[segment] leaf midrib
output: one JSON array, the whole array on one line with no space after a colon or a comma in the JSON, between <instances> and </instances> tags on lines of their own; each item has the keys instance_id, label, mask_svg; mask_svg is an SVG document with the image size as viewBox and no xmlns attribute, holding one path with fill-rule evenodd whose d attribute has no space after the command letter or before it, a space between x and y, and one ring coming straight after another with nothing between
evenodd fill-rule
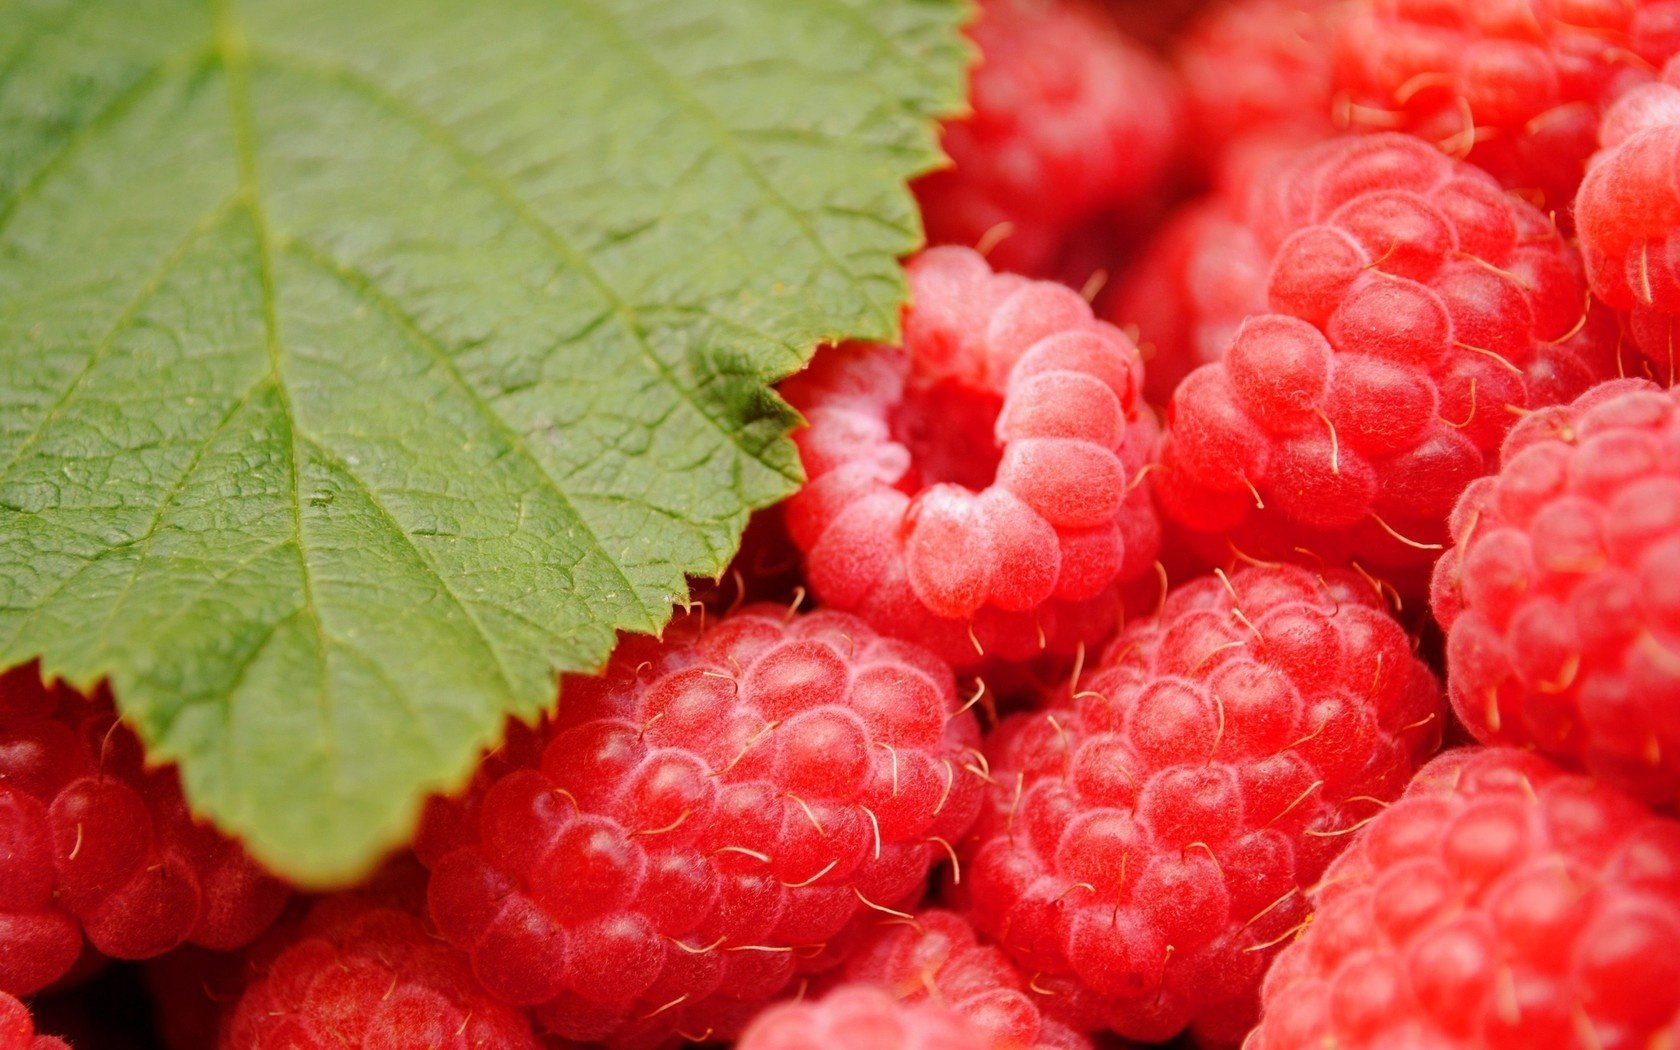
<instances>
[{"instance_id":1,"label":"leaf midrib","mask_svg":"<svg viewBox=\"0 0 1680 1050\"><path fill-rule=\"evenodd\" d=\"M224 74L230 123L235 142L239 190L256 236L265 339L272 382L285 426L290 492L289 504L304 606L317 641L315 700L323 729L319 739L326 766L338 770L328 691L328 655L331 648L315 598L312 573L305 547L301 512L298 440L291 398L283 374L271 246L272 235L262 203L254 123L249 96L249 74L244 37L231 9L231 0L206 0L212 26L214 49Z\"/></svg>"}]
</instances>

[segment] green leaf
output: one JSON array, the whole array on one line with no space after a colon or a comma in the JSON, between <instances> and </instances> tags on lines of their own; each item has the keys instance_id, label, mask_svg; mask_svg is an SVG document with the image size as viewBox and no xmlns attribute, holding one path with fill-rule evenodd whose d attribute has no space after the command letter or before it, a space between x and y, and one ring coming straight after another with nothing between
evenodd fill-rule
<instances>
[{"instance_id":1,"label":"green leaf","mask_svg":"<svg viewBox=\"0 0 1680 1050\"><path fill-rule=\"evenodd\" d=\"M555 672L599 666L619 629L657 631L690 575L720 572L751 509L781 499L799 480L789 409L767 388L825 339L890 336L904 290L894 261L920 239L904 180L937 160L931 118L961 104L961 5L946 0L86 0L10 0L0 21L0 665L44 654L44 669L84 685L109 675L124 713L162 759L179 761L190 799L277 870L316 886L353 878L409 834L423 794L459 783L511 713L528 718L553 701Z\"/></svg>"}]
</instances>

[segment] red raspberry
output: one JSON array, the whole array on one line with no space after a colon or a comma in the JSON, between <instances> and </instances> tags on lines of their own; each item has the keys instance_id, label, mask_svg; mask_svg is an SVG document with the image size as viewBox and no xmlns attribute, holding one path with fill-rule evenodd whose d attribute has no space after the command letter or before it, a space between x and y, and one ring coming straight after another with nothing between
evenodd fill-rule
<instances>
[{"instance_id":1,"label":"red raspberry","mask_svg":"<svg viewBox=\"0 0 1680 1050\"><path fill-rule=\"evenodd\" d=\"M1207 0L1095 0L1093 5L1118 26L1129 36L1152 49L1159 49L1170 44L1200 12L1207 4Z\"/></svg>"},{"instance_id":2,"label":"red raspberry","mask_svg":"<svg viewBox=\"0 0 1680 1050\"><path fill-rule=\"evenodd\" d=\"M1543 210L1565 214L1595 145L1600 111L1624 89L1651 78L1651 70L1680 48L1680 4L1670 0L1614 0L1610 2L1566 2L1550 0L1353 0L1334 45L1335 79L1343 123L1356 129L1403 130L1424 138L1494 174L1507 187L1530 192Z\"/></svg>"},{"instance_id":3,"label":"red raspberry","mask_svg":"<svg viewBox=\"0 0 1680 1050\"><path fill-rule=\"evenodd\" d=\"M1021 974L1000 947L980 942L971 924L960 914L944 910L925 910L910 920L884 921L858 939L839 975L845 986L874 986L888 990L900 1003L938 1003L958 1015L970 1031L968 1046L976 1050L1089 1050L1090 1040L1055 1020L1043 1017Z\"/></svg>"},{"instance_id":4,"label":"red raspberry","mask_svg":"<svg viewBox=\"0 0 1680 1050\"><path fill-rule=\"evenodd\" d=\"M972 115L944 126L943 145L954 166L923 177L914 185L931 242L969 246L995 241L989 256L1001 268L1042 277L1052 274L1069 233L1101 213L1153 200L1176 150L1178 107L1173 80L1163 65L1095 12L1072 0L985 0L971 34L982 55L970 85Z\"/></svg>"},{"instance_id":5,"label":"red raspberry","mask_svg":"<svg viewBox=\"0 0 1680 1050\"><path fill-rule=\"evenodd\" d=\"M1328 137L1333 133L1330 43L1343 5L1329 0L1236 0L1208 7L1176 46L1175 63L1183 85L1186 107L1186 140L1204 166L1214 167L1232 143L1259 136L1309 141Z\"/></svg>"},{"instance_id":6,"label":"red raspberry","mask_svg":"<svg viewBox=\"0 0 1680 1050\"><path fill-rule=\"evenodd\" d=\"M789 1002L769 1008L754 1021L737 1044L737 1050L976 1050L982 1038L954 1009L932 1001L910 1002L895 998L877 987L853 986L840 989L816 1002Z\"/></svg>"},{"instance_id":7,"label":"red raspberry","mask_svg":"<svg viewBox=\"0 0 1680 1050\"><path fill-rule=\"evenodd\" d=\"M1315 890L1310 926L1277 959L1265 981L1263 1017L1246 1050L1286 1050L1328 1046L1444 1050L1574 1046L1618 1050L1676 1045L1680 1025L1680 827L1603 784L1560 771L1539 757L1508 749L1471 748L1446 753L1423 769L1404 797L1368 823Z\"/></svg>"},{"instance_id":8,"label":"red raspberry","mask_svg":"<svg viewBox=\"0 0 1680 1050\"><path fill-rule=\"evenodd\" d=\"M1247 203L1246 220L1270 258L1266 292L1271 313L1255 313L1242 324L1219 362L1194 371L1175 392L1156 490L1164 512L1200 536L1211 557L1229 557L1227 543L1253 557L1292 558L1304 550L1333 563L1356 559L1397 574L1401 586L1418 588L1445 534L1445 520L1464 485L1486 471L1501 438L1523 408L1564 401L1614 369L1614 322L1597 311L1583 315L1586 293L1571 252L1539 211L1505 195L1487 175L1404 135L1333 139L1267 171Z\"/></svg>"},{"instance_id":9,"label":"red raspberry","mask_svg":"<svg viewBox=\"0 0 1680 1050\"><path fill-rule=\"evenodd\" d=\"M432 806L421 858L431 864L430 911L444 936L467 952L483 985L506 1002L535 1006L538 1019L564 1038L646 1046L677 1036L727 1038L797 976L834 966L845 931L864 916L918 902L929 870L967 830L979 805L980 782L968 769L978 734L971 714L959 714L952 672L929 653L877 634L855 617L830 611L795 617L779 608L754 605L705 628L700 616L678 619L661 642L628 637L602 678L567 678L560 710L537 762L503 757L464 802Z\"/></svg>"},{"instance_id":10,"label":"red raspberry","mask_svg":"<svg viewBox=\"0 0 1680 1050\"><path fill-rule=\"evenodd\" d=\"M1199 365L1218 361L1244 319L1264 309L1265 285L1270 259L1238 212L1224 196L1212 195L1180 206L1164 221L1111 297L1104 313L1115 323L1135 325L1146 365L1145 393L1153 403L1166 404L1185 377Z\"/></svg>"},{"instance_id":11,"label":"red raspberry","mask_svg":"<svg viewBox=\"0 0 1680 1050\"><path fill-rule=\"evenodd\" d=\"M0 1050L70 1050L69 1045L62 1040L55 1037L37 1034L32 1016L27 1006L12 995L0 990Z\"/></svg>"},{"instance_id":12,"label":"red raspberry","mask_svg":"<svg viewBox=\"0 0 1680 1050\"><path fill-rule=\"evenodd\" d=\"M1605 115L1599 136L1603 147L1594 158L1575 202L1576 223L1592 291L1607 304L1629 314L1629 328L1634 341L1649 361L1645 370L1670 386L1677 381L1674 320L1680 308L1680 158L1680 58L1667 65L1661 82L1643 85L1629 91Z\"/></svg>"},{"instance_id":13,"label":"red raspberry","mask_svg":"<svg viewBox=\"0 0 1680 1050\"><path fill-rule=\"evenodd\" d=\"M292 1050L296 1048L367 1048L427 1047L442 1050L536 1050L539 1044L524 1013L496 1001L479 986L464 955L438 938L411 907L353 892L320 901L288 936L238 1000L219 1045L225 1050Z\"/></svg>"},{"instance_id":14,"label":"red raspberry","mask_svg":"<svg viewBox=\"0 0 1680 1050\"><path fill-rule=\"evenodd\" d=\"M1148 491L1133 483L1154 441L1154 418L1136 397L1142 371L1136 348L1116 328L1094 319L1085 301L1064 286L993 273L971 249L941 248L925 253L906 267L914 303L904 316L904 347L852 343L822 351L810 369L784 384L784 392L811 424L796 435L809 481L785 506L788 531L806 556L808 580L827 604L859 613L877 629L921 643L962 669L986 660L1025 660L1044 650L1071 653L1080 642L1099 640L1114 624L1119 584L1148 573L1160 538Z\"/></svg>"},{"instance_id":15,"label":"red raspberry","mask_svg":"<svg viewBox=\"0 0 1680 1050\"><path fill-rule=\"evenodd\" d=\"M1680 392L1664 391L1641 379L1603 383L1567 406L1533 413L1512 430L1504 445L1499 473L1471 484L1451 519L1455 547L1436 564L1432 597L1437 618L1446 632L1450 698L1465 725L1483 742L1529 746L1576 765L1652 803L1680 803L1680 559Z\"/></svg>"},{"instance_id":16,"label":"red raspberry","mask_svg":"<svg viewBox=\"0 0 1680 1050\"><path fill-rule=\"evenodd\" d=\"M1137 329L1145 365L1145 393L1151 402L1165 406L1182 380L1198 366L1219 360L1245 318L1266 311L1267 283L1276 244L1262 242L1248 204L1251 187L1276 177L1271 172L1293 161L1316 138L1284 132L1273 136L1257 132L1230 146L1215 168L1213 191L1179 205L1155 229L1112 292L1098 300L1105 318L1116 324Z\"/></svg>"},{"instance_id":17,"label":"red raspberry","mask_svg":"<svg viewBox=\"0 0 1680 1050\"><path fill-rule=\"evenodd\" d=\"M150 1005L152 1028L157 1041L170 1050L203 1050L219 1046L228 1016L253 976L265 972L270 959L255 959L263 953L249 950L233 954L215 952L187 945L144 963L141 974ZM289 941L291 928L284 917L261 939L261 943Z\"/></svg>"},{"instance_id":18,"label":"red raspberry","mask_svg":"<svg viewBox=\"0 0 1680 1050\"><path fill-rule=\"evenodd\" d=\"M1047 995L1042 1004L1083 1031L1106 1027L1139 1041L1163 1041L1189 1025L1206 1041L1235 1041L1253 1021L1260 979L1273 945L1307 914L1302 896L1357 824L1401 791L1415 767L1439 745L1442 704L1438 686L1368 585L1350 574L1277 567L1197 580L1169 594L1160 616L1134 623L1112 643L1095 673L1074 677L1043 711L1007 717L986 743L992 785L973 838L963 847L963 892L976 927L999 943Z\"/></svg>"},{"instance_id":19,"label":"red raspberry","mask_svg":"<svg viewBox=\"0 0 1680 1050\"><path fill-rule=\"evenodd\" d=\"M86 698L61 685L44 686L34 663L0 674L0 991L26 996L65 976L84 951L84 939L105 956L136 960L159 955L185 941L227 950L248 943L271 924L289 896L285 886L262 871L237 844L191 818L174 768L145 770L140 741L118 721L106 692Z\"/></svg>"}]
</instances>

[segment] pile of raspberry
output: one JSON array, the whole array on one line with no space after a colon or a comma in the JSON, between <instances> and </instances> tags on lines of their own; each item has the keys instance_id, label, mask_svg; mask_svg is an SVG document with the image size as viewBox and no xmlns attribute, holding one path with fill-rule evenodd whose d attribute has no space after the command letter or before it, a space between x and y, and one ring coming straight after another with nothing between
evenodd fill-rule
<instances>
[{"instance_id":1,"label":"pile of raspberry","mask_svg":"<svg viewBox=\"0 0 1680 1050\"><path fill-rule=\"evenodd\" d=\"M1165 63L1111 25L1084 0L984 0L969 31L979 56L970 85L972 112L943 126L942 145L950 166L919 178L914 187L930 243L986 248L995 263L1014 272L1047 277L1075 264L1082 225L1152 209L1161 197L1177 151L1181 118L1177 87Z\"/></svg>"},{"instance_id":2,"label":"pile of raspberry","mask_svg":"<svg viewBox=\"0 0 1680 1050\"><path fill-rule=\"evenodd\" d=\"M969 108L942 128L950 164L913 185L932 245L904 260L902 325L892 338L822 346L778 391L800 413L798 489L753 519L730 571L695 586L659 637L624 636L601 672L565 675L543 719L510 725L461 789L427 801L412 840L359 885L298 894L190 812L174 770L150 767L105 688L83 695L29 665L0 674L0 1050L99 1050L98 1037L59 1026L128 987L170 1050L669 1048L732 1043L747 1050L1087 1050L1108 1047L1659 1050L1680 1045L1680 418L1673 333L1680 297L1680 0L981 0Z\"/></svg>"}]
</instances>

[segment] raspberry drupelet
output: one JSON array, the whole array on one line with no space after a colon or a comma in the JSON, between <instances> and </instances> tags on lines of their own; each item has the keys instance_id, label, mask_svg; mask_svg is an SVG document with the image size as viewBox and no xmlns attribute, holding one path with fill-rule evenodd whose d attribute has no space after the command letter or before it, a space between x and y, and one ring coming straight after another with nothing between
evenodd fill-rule
<instances>
[{"instance_id":1,"label":"raspberry drupelet","mask_svg":"<svg viewBox=\"0 0 1680 1050\"><path fill-rule=\"evenodd\" d=\"M983 1039L957 1011L933 1001L910 1002L895 998L879 987L860 985L843 987L817 1001L797 1001L771 1006L755 1019L736 1045L737 1050L977 1050Z\"/></svg>"},{"instance_id":2,"label":"raspberry drupelet","mask_svg":"<svg viewBox=\"0 0 1680 1050\"><path fill-rule=\"evenodd\" d=\"M37 665L31 663L0 674L0 991L28 996L66 975L89 948L112 958L145 960L187 942L224 950L241 946L261 934L281 912L290 891L256 865L239 845L191 817L174 767L146 770L139 740L117 720L109 695L103 689L87 698L63 685L42 683Z\"/></svg>"},{"instance_id":3,"label":"raspberry drupelet","mask_svg":"<svg viewBox=\"0 0 1680 1050\"><path fill-rule=\"evenodd\" d=\"M1353 830L1394 796L1439 744L1444 707L1438 686L1367 582L1351 574L1276 567L1201 578L1170 593L1159 617L1136 621L1112 643L1096 667L1077 674L1036 712L1008 716L986 742L991 782L975 833L961 851L963 882L956 889L977 929L1000 944L1043 995L1040 1007L1080 1030L1107 1029L1144 1042L1163 1041L1189 1026L1206 1043L1236 1042L1255 1018L1259 982L1274 947L1308 914L1304 895Z\"/></svg>"},{"instance_id":4,"label":"raspberry drupelet","mask_svg":"<svg viewBox=\"0 0 1680 1050\"><path fill-rule=\"evenodd\" d=\"M1572 403L1529 415L1507 436L1498 473L1470 485L1452 517L1453 546L1436 564L1431 605L1446 634L1451 702L1464 723L1482 742L1529 746L1585 770L1653 804L1680 804L1680 526L1680 395L1640 379L1603 383Z\"/></svg>"},{"instance_id":5,"label":"raspberry drupelet","mask_svg":"<svg viewBox=\"0 0 1680 1050\"><path fill-rule=\"evenodd\" d=\"M1563 221L1597 139L1600 113L1624 90L1651 79L1655 69L1680 48L1680 4L1670 0L1574 3L1549 0L1353 0L1334 42L1334 76L1339 122L1355 130L1401 130L1436 144L1448 154L1469 160Z\"/></svg>"},{"instance_id":6,"label":"raspberry drupelet","mask_svg":"<svg viewBox=\"0 0 1680 1050\"><path fill-rule=\"evenodd\" d=\"M1175 46L1174 58L1185 96L1185 147L1204 168L1217 169L1225 152L1240 142L1260 137L1308 142L1332 136L1331 40L1344 5L1330 0L1236 0L1207 6Z\"/></svg>"},{"instance_id":7,"label":"raspberry drupelet","mask_svg":"<svg viewBox=\"0 0 1680 1050\"><path fill-rule=\"evenodd\" d=\"M1616 325L1603 309L1589 309L1576 257L1538 210L1504 194L1489 176L1404 135L1333 139L1267 169L1247 200L1247 220L1268 259L1265 307L1241 323L1220 360L1191 372L1174 395L1155 488L1164 514L1180 522L1213 563L1244 557L1362 564L1411 593L1420 591L1445 533L1446 518L1463 487L1487 471L1506 431L1525 409L1564 401L1615 371Z\"/></svg>"},{"instance_id":8,"label":"raspberry drupelet","mask_svg":"<svg viewBox=\"0 0 1680 1050\"><path fill-rule=\"evenodd\" d=\"M1090 1040L1060 1022L1044 1016L1028 988L1026 979L998 946L982 942L967 919L954 911L928 908L909 919L883 919L851 945L846 963L836 974L841 988L870 986L887 990L895 1001L907 1004L931 1003L945 1007L960 1018L967 1031L970 1050L1089 1050Z\"/></svg>"},{"instance_id":9,"label":"raspberry drupelet","mask_svg":"<svg viewBox=\"0 0 1680 1050\"><path fill-rule=\"evenodd\" d=\"M69 1045L59 1038L38 1034L29 1008L12 995L0 990L0 1050L70 1050Z\"/></svg>"},{"instance_id":10,"label":"raspberry drupelet","mask_svg":"<svg viewBox=\"0 0 1680 1050\"><path fill-rule=\"evenodd\" d=\"M941 143L953 164L914 183L930 243L987 247L990 258L999 268L1039 277L1056 273L1068 239L1082 224L1106 213L1153 205L1176 152L1179 114L1175 82L1163 64L1079 0L985 0L970 33L981 55L970 84L971 115L945 124Z\"/></svg>"},{"instance_id":11,"label":"raspberry drupelet","mask_svg":"<svg viewBox=\"0 0 1680 1050\"><path fill-rule=\"evenodd\" d=\"M233 1005L216 1044L222 1050L288 1050L326 1047L371 1050L425 1047L434 1050L537 1050L541 1046L525 1013L494 999L479 985L464 954L439 938L422 918L423 901L418 891L381 899L379 894L351 892L324 898L291 926L283 925L249 954L250 981Z\"/></svg>"},{"instance_id":12,"label":"raspberry drupelet","mask_svg":"<svg viewBox=\"0 0 1680 1050\"><path fill-rule=\"evenodd\" d=\"M1117 620L1120 584L1149 574L1159 543L1159 525L1141 473L1155 439L1155 420L1137 394L1143 371L1134 345L1117 328L1094 319L1086 302L1064 286L993 272L969 249L941 248L928 251L907 265L912 301L904 316L903 347L852 343L822 350L811 368L783 384L783 392L811 424L795 435L809 480L786 504L786 526L804 555L808 580L826 604L862 615L876 630L920 643L962 670L991 660L1026 660L1046 651L1065 654L1102 638Z\"/></svg>"},{"instance_id":13,"label":"raspberry drupelet","mask_svg":"<svg viewBox=\"0 0 1680 1050\"><path fill-rule=\"evenodd\" d=\"M1251 207L1252 188L1274 178L1273 170L1291 163L1300 152L1326 137L1293 132L1270 135L1256 132L1229 146L1213 172L1209 192L1176 205L1152 232L1110 293L1097 300L1102 317L1137 334L1145 362L1145 394L1152 403L1165 406L1188 373L1201 365L1219 361L1243 320L1267 310L1267 284L1277 244L1262 240L1261 218L1269 204L1263 200Z\"/></svg>"},{"instance_id":14,"label":"raspberry drupelet","mask_svg":"<svg viewBox=\"0 0 1680 1050\"><path fill-rule=\"evenodd\" d=\"M1644 356L1643 372L1670 386L1677 381L1675 317L1680 313L1680 58L1666 65L1660 82L1642 85L1627 92L1605 115L1600 131L1601 151L1594 156L1575 203L1576 227L1592 291L1606 304L1627 314L1627 331Z\"/></svg>"},{"instance_id":15,"label":"raspberry drupelet","mask_svg":"<svg viewBox=\"0 0 1680 1050\"><path fill-rule=\"evenodd\" d=\"M625 638L602 678L567 677L553 723L515 740L515 753L494 758L462 800L432 804L417 851L430 867L429 910L443 936L466 952L483 986L507 1003L529 1006L549 1030L562 1038L623 1046L733 1038L756 1011L796 980L839 963L849 928L866 917L901 913L924 894L928 873L969 829L979 804L976 722L959 704L951 671L930 653L877 634L855 617L829 610L798 616L781 607L750 606L706 627L703 616L679 617L660 640Z\"/></svg>"},{"instance_id":16,"label":"raspberry drupelet","mask_svg":"<svg viewBox=\"0 0 1680 1050\"><path fill-rule=\"evenodd\" d=\"M1673 1045L1680 1028L1680 827L1605 784L1561 770L1538 756L1505 748L1466 748L1446 753L1424 768L1402 798L1368 823L1314 891L1312 923L1276 960L1264 984L1262 1021L1245 1045L1248 1050L1290 1050L1320 1046L1458 1050L1571 1046L1604 1050L1646 1050Z\"/></svg>"}]
</instances>

